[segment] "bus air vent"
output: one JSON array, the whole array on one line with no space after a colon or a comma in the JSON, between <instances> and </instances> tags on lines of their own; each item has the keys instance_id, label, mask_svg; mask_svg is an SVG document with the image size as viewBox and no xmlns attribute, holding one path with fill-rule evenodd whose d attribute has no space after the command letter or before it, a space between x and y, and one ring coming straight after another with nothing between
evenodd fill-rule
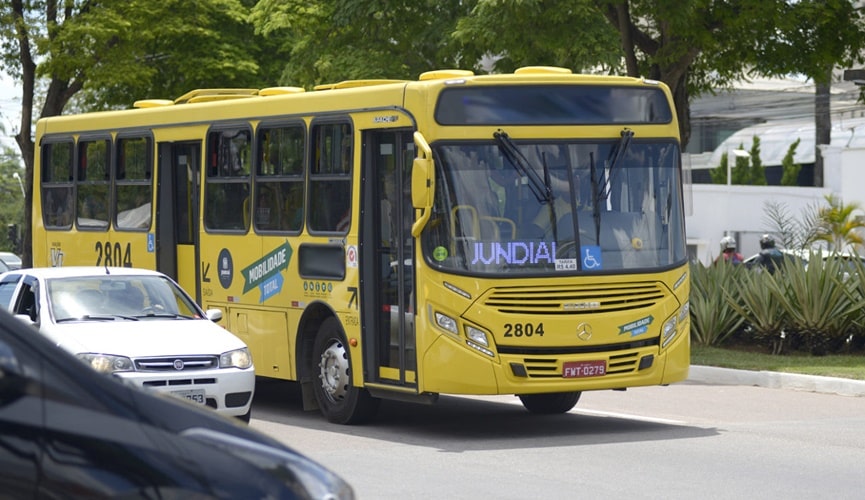
<instances>
[{"instance_id":1,"label":"bus air vent","mask_svg":"<svg viewBox=\"0 0 865 500\"><path fill-rule=\"evenodd\" d=\"M627 283L572 285L539 288L527 287L503 287L494 289L484 300L484 305L506 314L520 314L579 315L637 310L652 307L665 297L664 289L657 282L634 282Z\"/></svg>"}]
</instances>

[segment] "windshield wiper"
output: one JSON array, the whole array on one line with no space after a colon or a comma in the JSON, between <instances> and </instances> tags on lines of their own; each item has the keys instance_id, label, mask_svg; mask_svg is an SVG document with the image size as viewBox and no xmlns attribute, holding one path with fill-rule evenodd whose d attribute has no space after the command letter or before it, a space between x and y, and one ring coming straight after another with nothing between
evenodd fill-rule
<instances>
[{"instance_id":1,"label":"windshield wiper","mask_svg":"<svg viewBox=\"0 0 865 500\"><path fill-rule=\"evenodd\" d=\"M136 318L156 318L187 319L195 319L190 316L175 313L165 312L158 312L154 313L152 312L144 314L141 315L137 315Z\"/></svg>"},{"instance_id":2,"label":"windshield wiper","mask_svg":"<svg viewBox=\"0 0 865 500\"><path fill-rule=\"evenodd\" d=\"M609 196L612 185L612 178L617 166L627 149L634 134L633 130L626 128L621 131L621 138L616 146L612 149L607 161L605 176L600 178L596 176L596 167L594 156L590 154L590 171L593 207L593 216L595 227L595 238L596 244L600 245L600 227L601 229L600 216L601 212L600 205L602 201L606 201Z\"/></svg>"},{"instance_id":3,"label":"windshield wiper","mask_svg":"<svg viewBox=\"0 0 865 500\"><path fill-rule=\"evenodd\" d=\"M544 172L548 182L544 182L537 173L531 166L525 157L513 143L509 137L503 130L500 129L492 134L503 154L517 171L522 176L528 178L529 182L529 188L539 202L548 203L552 200L552 190L551 185L548 179L548 173Z\"/></svg>"},{"instance_id":4,"label":"windshield wiper","mask_svg":"<svg viewBox=\"0 0 865 500\"><path fill-rule=\"evenodd\" d=\"M607 160L606 175L603 180L603 184L599 190L599 195L604 201L609 196L612 185L612 180L613 174L619 162L629 147L630 142L634 135L634 131L626 128L621 131L621 138L617 144L611 151Z\"/></svg>"},{"instance_id":5,"label":"windshield wiper","mask_svg":"<svg viewBox=\"0 0 865 500\"><path fill-rule=\"evenodd\" d=\"M138 321L138 317L123 315L101 314L86 314L79 317L71 317L59 319L58 318L57 322L69 321L113 321L119 319L129 320L134 321Z\"/></svg>"}]
</instances>

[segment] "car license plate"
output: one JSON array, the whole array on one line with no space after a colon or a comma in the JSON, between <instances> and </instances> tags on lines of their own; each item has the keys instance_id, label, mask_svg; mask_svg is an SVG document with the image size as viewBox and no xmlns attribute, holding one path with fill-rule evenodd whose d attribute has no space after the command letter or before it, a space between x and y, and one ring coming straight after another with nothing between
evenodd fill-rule
<instances>
[{"instance_id":1,"label":"car license plate","mask_svg":"<svg viewBox=\"0 0 865 500\"><path fill-rule=\"evenodd\" d=\"M606 361L602 360L594 360L588 361L565 362L563 365L563 370L562 374L563 378L577 378L603 376L606 372Z\"/></svg>"},{"instance_id":2,"label":"car license plate","mask_svg":"<svg viewBox=\"0 0 865 500\"><path fill-rule=\"evenodd\" d=\"M201 404L205 404L205 391L200 389L197 390L172 391L173 395Z\"/></svg>"}]
</instances>

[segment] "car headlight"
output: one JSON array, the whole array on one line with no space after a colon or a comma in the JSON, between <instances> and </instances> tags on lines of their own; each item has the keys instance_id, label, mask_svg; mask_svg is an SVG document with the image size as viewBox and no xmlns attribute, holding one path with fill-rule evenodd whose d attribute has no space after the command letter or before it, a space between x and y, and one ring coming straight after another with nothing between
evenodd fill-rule
<instances>
[{"instance_id":1,"label":"car headlight","mask_svg":"<svg viewBox=\"0 0 865 500\"><path fill-rule=\"evenodd\" d=\"M243 348L224 353L220 356L220 360L219 362L220 368L225 368L234 367L242 369L249 368L252 364L252 358L248 348Z\"/></svg>"},{"instance_id":2,"label":"car headlight","mask_svg":"<svg viewBox=\"0 0 865 500\"><path fill-rule=\"evenodd\" d=\"M76 356L94 369L101 373L110 373L130 371L135 371L134 365L130 358L123 356L95 353L80 353Z\"/></svg>"}]
</instances>

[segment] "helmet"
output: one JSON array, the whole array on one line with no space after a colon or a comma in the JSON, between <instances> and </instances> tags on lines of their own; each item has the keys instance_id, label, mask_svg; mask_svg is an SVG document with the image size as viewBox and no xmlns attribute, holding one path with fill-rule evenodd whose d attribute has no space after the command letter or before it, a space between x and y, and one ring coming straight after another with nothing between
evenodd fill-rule
<instances>
[{"instance_id":1,"label":"helmet","mask_svg":"<svg viewBox=\"0 0 865 500\"><path fill-rule=\"evenodd\" d=\"M735 239L731 236L724 236L720 241L720 247L722 251L731 250L736 250L736 243Z\"/></svg>"},{"instance_id":2,"label":"helmet","mask_svg":"<svg viewBox=\"0 0 865 500\"><path fill-rule=\"evenodd\" d=\"M775 240L771 235L767 234L763 234L760 239L760 246L762 249L771 248L775 246Z\"/></svg>"}]
</instances>

